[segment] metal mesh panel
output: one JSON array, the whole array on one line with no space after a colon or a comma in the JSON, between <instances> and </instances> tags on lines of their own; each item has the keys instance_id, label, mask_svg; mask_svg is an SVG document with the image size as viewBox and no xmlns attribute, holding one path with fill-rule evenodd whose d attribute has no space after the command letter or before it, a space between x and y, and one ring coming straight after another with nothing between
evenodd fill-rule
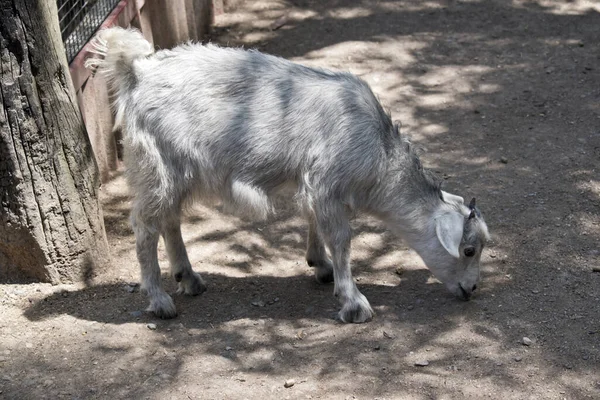
<instances>
[{"instance_id":1,"label":"metal mesh panel","mask_svg":"<svg viewBox=\"0 0 600 400\"><path fill-rule=\"evenodd\" d=\"M105 19L121 0L57 0L59 20L62 38L65 46L68 61L71 62L100 26Z\"/></svg>"}]
</instances>

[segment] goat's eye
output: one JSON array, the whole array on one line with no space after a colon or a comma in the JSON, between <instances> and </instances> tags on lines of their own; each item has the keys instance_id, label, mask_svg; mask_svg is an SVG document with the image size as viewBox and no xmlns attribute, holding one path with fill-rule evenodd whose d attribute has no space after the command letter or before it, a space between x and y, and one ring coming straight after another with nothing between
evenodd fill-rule
<instances>
[{"instance_id":1,"label":"goat's eye","mask_svg":"<svg viewBox=\"0 0 600 400\"><path fill-rule=\"evenodd\" d=\"M475 248L473 247L466 247L464 250L464 255L467 257L473 257L475 254Z\"/></svg>"}]
</instances>

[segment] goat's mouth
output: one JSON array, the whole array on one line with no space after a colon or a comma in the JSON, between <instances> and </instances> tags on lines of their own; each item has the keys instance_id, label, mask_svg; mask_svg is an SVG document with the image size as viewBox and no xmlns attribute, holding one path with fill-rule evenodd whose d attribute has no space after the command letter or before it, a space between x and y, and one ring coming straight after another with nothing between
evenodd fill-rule
<instances>
[{"instance_id":1,"label":"goat's mouth","mask_svg":"<svg viewBox=\"0 0 600 400\"><path fill-rule=\"evenodd\" d=\"M463 300L467 301L470 300L472 293L473 292L469 292L464 289L461 284L457 285L459 286L461 296L460 296Z\"/></svg>"}]
</instances>

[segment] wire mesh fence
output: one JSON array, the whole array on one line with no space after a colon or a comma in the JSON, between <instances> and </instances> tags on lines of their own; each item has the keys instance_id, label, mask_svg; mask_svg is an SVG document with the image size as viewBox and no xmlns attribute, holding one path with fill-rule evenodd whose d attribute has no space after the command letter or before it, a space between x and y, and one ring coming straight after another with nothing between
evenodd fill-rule
<instances>
[{"instance_id":1,"label":"wire mesh fence","mask_svg":"<svg viewBox=\"0 0 600 400\"><path fill-rule=\"evenodd\" d=\"M62 37L65 47L68 61L71 62L100 26L106 18L119 2L121 0L56 0L57 2L60 28Z\"/></svg>"}]
</instances>

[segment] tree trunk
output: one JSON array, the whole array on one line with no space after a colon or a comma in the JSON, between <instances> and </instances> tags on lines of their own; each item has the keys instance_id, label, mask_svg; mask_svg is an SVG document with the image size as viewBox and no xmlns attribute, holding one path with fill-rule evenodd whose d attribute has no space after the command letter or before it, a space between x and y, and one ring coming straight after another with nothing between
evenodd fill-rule
<instances>
[{"instance_id":1,"label":"tree trunk","mask_svg":"<svg viewBox=\"0 0 600 400\"><path fill-rule=\"evenodd\" d=\"M98 196L99 179L97 167L77 103L70 77L65 53L60 33L55 0L0 0L0 203L0 281L11 282L33 280L55 283L87 280L95 267L103 263L108 253L108 249Z\"/></svg>"}]
</instances>

